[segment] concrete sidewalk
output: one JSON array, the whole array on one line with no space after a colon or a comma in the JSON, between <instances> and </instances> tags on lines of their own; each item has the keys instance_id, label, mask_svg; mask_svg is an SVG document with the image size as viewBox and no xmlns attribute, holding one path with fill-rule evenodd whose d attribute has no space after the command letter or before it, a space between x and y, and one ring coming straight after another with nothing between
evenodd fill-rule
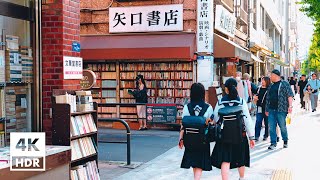
<instances>
[{"instance_id":1,"label":"concrete sidewalk","mask_svg":"<svg viewBox=\"0 0 320 180\"><path fill-rule=\"evenodd\" d=\"M320 155L319 157L320 147L317 138L320 137L320 109L314 113L306 112L300 109L299 101L294 101L294 110L292 124L288 126L289 140L289 149L282 149L283 143L281 140L278 144L277 149L272 151L267 149L269 145L269 141L262 141L258 142L253 150L251 150L251 168L246 168L246 180L263 180L272 179L272 176L275 171L281 169L287 169L292 172L293 178L295 180L312 179L320 179L320 172L318 169L318 165L320 161ZM141 180L154 179L161 180L174 179L176 180L193 179L193 174L191 169L181 169L180 166L183 154L183 150L178 149L178 147L174 147L165 153L135 169L114 179L122 180L133 179ZM219 169L213 168L212 172L203 172L202 179L221 179ZM236 169L230 171L230 180L235 180L239 179L238 173ZM213 149L214 144L210 145Z\"/></svg>"}]
</instances>

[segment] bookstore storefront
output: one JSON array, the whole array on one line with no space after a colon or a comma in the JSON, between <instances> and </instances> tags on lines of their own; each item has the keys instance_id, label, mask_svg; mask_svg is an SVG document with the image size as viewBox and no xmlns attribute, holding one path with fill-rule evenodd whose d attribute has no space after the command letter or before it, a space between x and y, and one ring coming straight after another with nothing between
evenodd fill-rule
<instances>
[{"instance_id":1,"label":"bookstore storefront","mask_svg":"<svg viewBox=\"0 0 320 180\"><path fill-rule=\"evenodd\" d=\"M92 90L96 102L107 103L135 103L135 99L127 91L135 88L135 77L139 74L144 76L148 90L148 103L160 103L183 104L187 101L190 94L189 88L195 80L195 66L194 62L195 42L195 33L176 33L170 34L166 34L138 35L114 35L102 36L98 35L92 36L81 36L81 42L82 46L81 55L83 58L85 68L93 70L97 76L97 84ZM135 107L126 107L118 110L110 108L100 111L109 113L99 115L106 118L113 117L118 117L126 119L137 119Z\"/></svg>"},{"instance_id":2,"label":"bookstore storefront","mask_svg":"<svg viewBox=\"0 0 320 180\"><path fill-rule=\"evenodd\" d=\"M36 66L39 62L39 46L38 41L39 33L37 30L38 26L37 22L38 18L38 12L35 11L36 6L34 1L0 1L0 100L1 104L0 113L0 147L9 145L10 139L10 132L26 132L39 131L40 124L38 112L39 112L39 70Z\"/></svg>"},{"instance_id":3,"label":"bookstore storefront","mask_svg":"<svg viewBox=\"0 0 320 180\"><path fill-rule=\"evenodd\" d=\"M214 51L215 63L217 68L217 72L216 72L219 78L220 83L224 83L225 79L231 76L235 76L237 71L243 72L245 69L245 64L247 64L250 60L251 62L251 53L243 48L239 45L232 41L221 36L217 34L214 34Z\"/></svg>"}]
</instances>

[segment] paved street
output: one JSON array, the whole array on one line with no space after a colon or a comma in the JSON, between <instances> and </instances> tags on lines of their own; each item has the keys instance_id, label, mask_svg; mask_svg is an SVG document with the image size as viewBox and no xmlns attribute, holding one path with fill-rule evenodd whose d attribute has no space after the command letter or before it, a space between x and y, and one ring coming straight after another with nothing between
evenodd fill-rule
<instances>
[{"instance_id":1,"label":"paved street","mask_svg":"<svg viewBox=\"0 0 320 180\"><path fill-rule=\"evenodd\" d=\"M282 149L283 144L281 140L276 150L273 151L267 150L269 142L265 141L258 142L255 148L251 152L251 168L247 169L246 179L251 180L258 180L271 179L275 170L280 169L286 169L291 171L294 180L307 179L320 179L320 172L317 165L320 160L318 153L320 149L319 143L315 143L316 141L313 137L320 137L320 110L314 113L307 113L303 110L299 109L298 100L294 101L294 116L291 125L288 126L289 138L289 149ZM183 154L183 150L180 150L175 146L163 154L133 170L129 171L123 172L121 176L115 176L109 179L120 179L118 180L133 179L192 179L192 169L187 170L179 168ZM220 179L220 172L217 168L209 172L204 172L202 179ZM236 170L231 170L230 180L238 179L238 174ZM104 176L108 179L108 176Z\"/></svg>"}]
</instances>

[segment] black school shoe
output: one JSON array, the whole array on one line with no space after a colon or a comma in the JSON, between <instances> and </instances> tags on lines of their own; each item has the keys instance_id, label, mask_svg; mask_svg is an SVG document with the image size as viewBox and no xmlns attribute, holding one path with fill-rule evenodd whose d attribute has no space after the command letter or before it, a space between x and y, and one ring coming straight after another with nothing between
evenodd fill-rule
<instances>
[{"instance_id":1,"label":"black school shoe","mask_svg":"<svg viewBox=\"0 0 320 180\"><path fill-rule=\"evenodd\" d=\"M283 149L284 148L288 148L288 141L284 141Z\"/></svg>"}]
</instances>

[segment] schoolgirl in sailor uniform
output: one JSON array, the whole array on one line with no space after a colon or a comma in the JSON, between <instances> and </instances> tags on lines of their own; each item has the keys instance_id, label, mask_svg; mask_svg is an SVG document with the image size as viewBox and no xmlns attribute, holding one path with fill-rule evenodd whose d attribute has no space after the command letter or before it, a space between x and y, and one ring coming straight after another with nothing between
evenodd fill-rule
<instances>
[{"instance_id":1,"label":"schoolgirl in sailor uniform","mask_svg":"<svg viewBox=\"0 0 320 180\"><path fill-rule=\"evenodd\" d=\"M183 157L181 164L181 168L189 169L190 167L193 168L194 178L196 180L200 180L202 173L202 171L208 171L212 170L212 168L210 160L210 143L207 143L205 147L199 150L195 150L186 148L185 149ZM205 103L206 104L204 100L205 96L205 90L204 86L200 83L195 83L191 86L190 95L190 103L192 108L193 106L194 113L197 117ZM209 118L213 115L213 110L212 106L207 104L208 106L207 110L206 111L203 116L207 119L207 123L208 122L212 119ZM181 150L184 146L183 141L183 134L184 134L182 126L181 125L181 129L179 139L179 147ZM188 105L185 105L183 111L182 117L186 116L190 116L190 111L189 113Z\"/></svg>"},{"instance_id":2,"label":"schoolgirl in sailor uniform","mask_svg":"<svg viewBox=\"0 0 320 180\"><path fill-rule=\"evenodd\" d=\"M222 179L228 179L228 175L229 169L239 168L240 179L244 177L245 166L250 168L250 156L248 136L250 140L250 145L252 149L254 146L254 125L251 118L246 101L239 97L236 89L237 85L237 80L231 78L226 81L225 86L226 95L218 101L214 110L214 121L218 122L219 118L218 111L226 105L224 104L229 104L229 106L240 106L243 108L245 131L243 134L243 139L242 143L238 144L229 144L220 142L216 142L214 149L211 156L211 164L215 167L221 169Z\"/></svg>"}]
</instances>

